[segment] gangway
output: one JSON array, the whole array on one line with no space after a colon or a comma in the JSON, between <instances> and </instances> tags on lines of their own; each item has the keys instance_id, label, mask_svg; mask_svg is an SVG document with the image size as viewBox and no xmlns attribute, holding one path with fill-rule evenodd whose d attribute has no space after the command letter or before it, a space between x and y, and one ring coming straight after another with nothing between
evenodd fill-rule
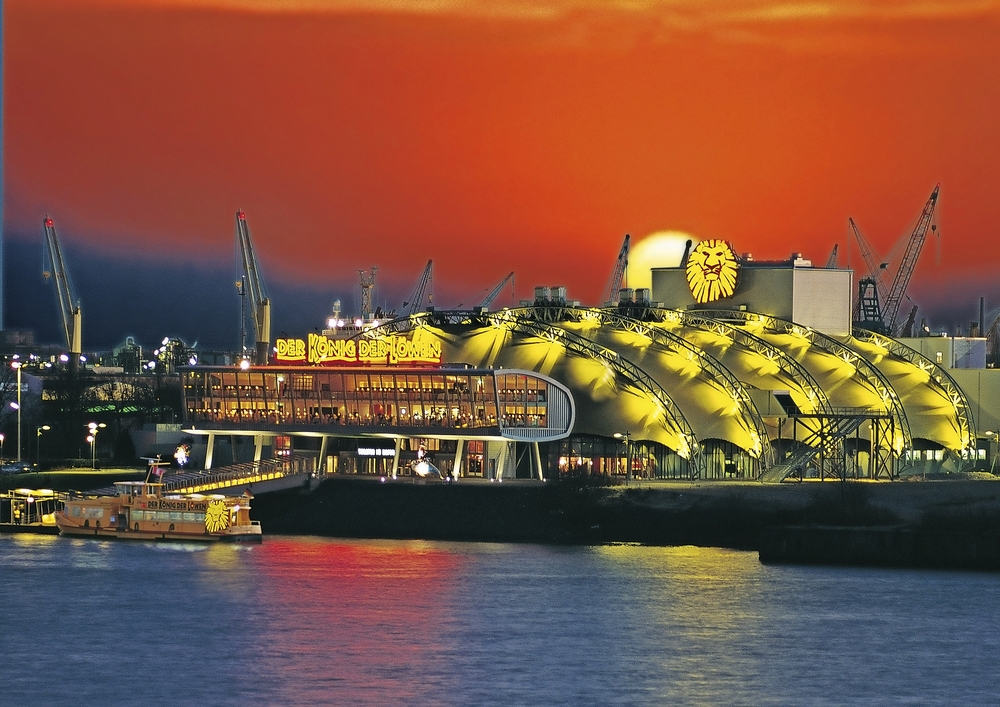
<instances>
[{"instance_id":1,"label":"gangway","mask_svg":"<svg viewBox=\"0 0 1000 707\"><path fill-rule=\"evenodd\" d=\"M238 495L248 491L255 495L294 488L312 487L313 483L322 477L315 472L315 458L303 455L284 457L243 463L201 471L165 472L157 481L163 484L163 494L188 494L192 493ZM113 485L88 492L94 495L115 495L117 491Z\"/></svg>"}]
</instances>

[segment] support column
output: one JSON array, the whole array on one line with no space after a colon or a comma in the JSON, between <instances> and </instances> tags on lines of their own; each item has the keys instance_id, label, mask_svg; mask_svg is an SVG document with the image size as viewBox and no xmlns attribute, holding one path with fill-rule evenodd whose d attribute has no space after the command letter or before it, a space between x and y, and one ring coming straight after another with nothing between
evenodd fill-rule
<instances>
[{"instance_id":1,"label":"support column","mask_svg":"<svg viewBox=\"0 0 1000 707\"><path fill-rule=\"evenodd\" d=\"M253 461L258 464L261 460L263 447L264 435L254 435L254 442L255 448L254 453L254 457Z\"/></svg>"},{"instance_id":2,"label":"support column","mask_svg":"<svg viewBox=\"0 0 1000 707\"><path fill-rule=\"evenodd\" d=\"M495 479L498 481L502 481L511 443L507 441L501 444L499 453L496 462L496 474Z\"/></svg>"},{"instance_id":3,"label":"support column","mask_svg":"<svg viewBox=\"0 0 1000 707\"><path fill-rule=\"evenodd\" d=\"M394 453L391 470L391 477L394 481L397 479L400 455L402 446L402 438L397 437L394 441Z\"/></svg>"},{"instance_id":4,"label":"support column","mask_svg":"<svg viewBox=\"0 0 1000 707\"><path fill-rule=\"evenodd\" d=\"M327 457L326 452L328 445L328 437L324 434L321 438L321 444L318 459L317 472L322 474L329 473L327 466Z\"/></svg>"},{"instance_id":5,"label":"support column","mask_svg":"<svg viewBox=\"0 0 1000 707\"><path fill-rule=\"evenodd\" d=\"M453 479L457 480L460 475L462 464L462 460L466 445L464 440L460 438L457 442L456 452L453 465L452 474Z\"/></svg>"},{"instance_id":6,"label":"support column","mask_svg":"<svg viewBox=\"0 0 1000 707\"><path fill-rule=\"evenodd\" d=\"M539 480L544 481L543 469L541 459L540 450L538 442L531 442L531 449L534 456L535 469Z\"/></svg>"},{"instance_id":7,"label":"support column","mask_svg":"<svg viewBox=\"0 0 1000 707\"><path fill-rule=\"evenodd\" d=\"M211 469L214 455L215 433L209 432L207 436L207 447L204 468L207 471Z\"/></svg>"}]
</instances>

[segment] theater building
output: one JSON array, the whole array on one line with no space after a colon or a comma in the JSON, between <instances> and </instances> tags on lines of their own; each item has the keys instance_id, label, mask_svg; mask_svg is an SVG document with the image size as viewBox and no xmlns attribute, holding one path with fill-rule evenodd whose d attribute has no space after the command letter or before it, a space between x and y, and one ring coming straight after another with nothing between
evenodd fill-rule
<instances>
[{"instance_id":1,"label":"theater building","mask_svg":"<svg viewBox=\"0 0 1000 707\"><path fill-rule=\"evenodd\" d=\"M212 466L215 444L240 437L252 441L255 458L291 453L315 456L319 471L389 475L407 473L410 462L426 452L445 474L491 478L555 478L564 474L669 479L892 478L932 470L961 470L983 465L990 446L978 433L968 395L940 363L895 339L851 327L851 271L815 267L799 257L773 264L737 258L727 243L726 265L716 267L704 252L694 275L690 266L653 269L652 292L624 290L616 306L593 308L566 301L561 288L539 289L533 302L496 312L434 310L368 327L349 339L318 334L276 341L272 365L245 369L192 367L183 370L187 430L210 440L205 466Z\"/></svg>"}]
</instances>

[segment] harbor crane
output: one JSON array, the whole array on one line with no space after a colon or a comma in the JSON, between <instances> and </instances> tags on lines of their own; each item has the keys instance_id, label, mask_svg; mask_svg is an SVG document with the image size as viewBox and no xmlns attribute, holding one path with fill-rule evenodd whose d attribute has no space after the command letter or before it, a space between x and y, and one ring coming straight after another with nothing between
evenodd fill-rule
<instances>
[{"instance_id":1,"label":"harbor crane","mask_svg":"<svg viewBox=\"0 0 1000 707\"><path fill-rule=\"evenodd\" d=\"M80 302L75 296L65 264L53 220L47 216L43 220L45 244L45 262L48 266L47 270L43 270L43 276L47 281L50 276L55 280L57 297L66 344L69 352L71 370L76 370L79 365L82 352L82 318Z\"/></svg>"},{"instance_id":2,"label":"harbor crane","mask_svg":"<svg viewBox=\"0 0 1000 707\"><path fill-rule=\"evenodd\" d=\"M839 244L834 244L833 248L825 266L826 269L835 269L837 265Z\"/></svg>"},{"instance_id":3,"label":"harbor crane","mask_svg":"<svg viewBox=\"0 0 1000 707\"><path fill-rule=\"evenodd\" d=\"M236 284L242 298L249 297L251 306L255 337L255 348L253 360L255 365L267 365L270 352L270 342L271 314L270 303L261 274L259 265L252 242L245 214L241 209L236 214L236 235L241 255L243 278ZM245 321L245 312L240 326Z\"/></svg>"},{"instance_id":4,"label":"harbor crane","mask_svg":"<svg viewBox=\"0 0 1000 707\"><path fill-rule=\"evenodd\" d=\"M432 279L433 261L429 259L420 277L410 298L402 303L404 310L404 316L411 316L420 312L423 303L424 295L428 284ZM430 302L433 295L428 298Z\"/></svg>"},{"instance_id":5,"label":"harbor crane","mask_svg":"<svg viewBox=\"0 0 1000 707\"><path fill-rule=\"evenodd\" d=\"M926 203L908 241L906 250L887 297L884 309L884 320L888 331L894 332L899 308L903 297L914 270L928 231L936 232L937 226L931 224L941 185L937 184Z\"/></svg>"},{"instance_id":6,"label":"harbor crane","mask_svg":"<svg viewBox=\"0 0 1000 707\"><path fill-rule=\"evenodd\" d=\"M628 257L630 242L630 234L625 234L623 243L621 247L611 279L605 292L602 301L605 306L613 306L618 302L619 292L627 276Z\"/></svg>"},{"instance_id":7,"label":"harbor crane","mask_svg":"<svg viewBox=\"0 0 1000 707\"><path fill-rule=\"evenodd\" d=\"M372 291L375 285L378 268L378 265L373 265L370 271L358 270L362 295L362 304L361 309L363 321L370 321L372 318Z\"/></svg>"},{"instance_id":8,"label":"harbor crane","mask_svg":"<svg viewBox=\"0 0 1000 707\"><path fill-rule=\"evenodd\" d=\"M888 270L888 259L880 260L851 217L849 222L868 270L869 276L859 281L860 292L855 311L855 323L861 327L891 334L897 331L897 318L902 300L906 295L906 290L915 268L928 231L936 233L937 226L931 224L940 189L938 183L925 204L918 220L907 240L904 254L887 293L883 275Z\"/></svg>"},{"instance_id":9,"label":"harbor crane","mask_svg":"<svg viewBox=\"0 0 1000 707\"><path fill-rule=\"evenodd\" d=\"M486 310L489 307L506 285L507 283L512 281L515 273L512 270L506 277L502 279L498 285L483 299L479 306Z\"/></svg>"}]
</instances>

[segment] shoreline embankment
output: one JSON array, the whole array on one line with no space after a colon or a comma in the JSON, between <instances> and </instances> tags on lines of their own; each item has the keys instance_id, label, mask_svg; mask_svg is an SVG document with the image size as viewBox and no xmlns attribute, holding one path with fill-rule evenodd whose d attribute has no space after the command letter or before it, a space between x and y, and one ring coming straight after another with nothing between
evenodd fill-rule
<instances>
[{"instance_id":1,"label":"shoreline embankment","mask_svg":"<svg viewBox=\"0 0 1000 707\"><path fill-rule=\"evenodd\" d=\"M597 486L581 482L539 483L383 483L355 478L327 478L311 493L293 491L262 495L254 500L254 514L270 534L305 534L342 537L571 544L627 543L712 546L759 551L763 562L947 568L1000 571L1000 484L989 481L851 482L810 482L773 485L733 482L703 483L646 483L636 486Z\"/></svg>"},{"instance_id":2,"label":"shoreline embankment","mask_svg":"<svg viewBox=\"0 0 1000 707\"><path fill-rule=\"evenodd\" d=\"M252 517L262 523L265 535L296 534L333 537L562 544L634 543L652 545L695 545L758 551L762 562L1000 571L1000 484L992 476L976 474L949 480L874 482L811 481L776 484L749 482L643 482L627 486L606 486L584 479L542 484L536 481L489 482L465 479L452 484L407 478L383 481L376 477L336 476L323 479L312 491L296 490L259 494L253 501ZM143 478L142 470L63 470L3 478L3 486L87 490L124 478Z\"/></svg>"}]
</instances>

